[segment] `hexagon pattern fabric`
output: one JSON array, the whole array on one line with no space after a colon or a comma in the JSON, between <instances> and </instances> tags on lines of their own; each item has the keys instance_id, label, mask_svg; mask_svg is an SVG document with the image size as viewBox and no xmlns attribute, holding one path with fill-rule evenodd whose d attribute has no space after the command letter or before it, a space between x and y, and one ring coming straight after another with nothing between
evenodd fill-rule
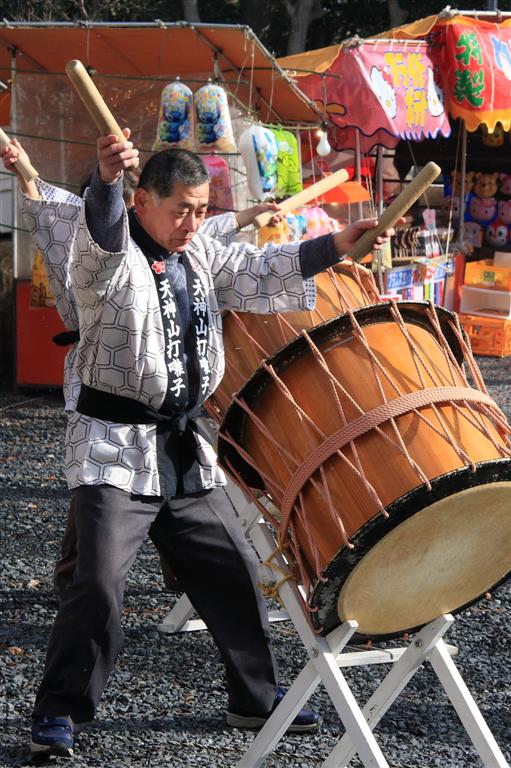
<instances>
[{"instance_id":1,"label":"hexagon pattern fabric","mask_svg":"<svg viewBox=\"0 0 511 768\"><path fill-rule=\"evenodd\" d=\"M89 240L82 207L76 239L71 235L73 251L70 273L74 291L80 307L81 334L76 363L80 379L89 386L138 400L157 409L163 401L167 386L167 374L163 362L164 339L160 308L153 279L144 255L129 237L127 216L124 221L126 250L115 254L104 252ZM207 223L215 239L199 234L191 242L188 254L205 289L211 321L209 364L212 375L209 395L215 389L223 374L224 360L221 330L221 309L233 309L240 311L273 312L310 309L314 305L315 293L314 281L304 281L301 275L297 244L277 248L272 246L262 251L247 243L234 243L226 247L221 243L237 231L234 215L219 223L211 220ZM156 428L152 425L123 425L91 418L75 413L68 420L66 467L70 488L83 484L111 484L128 492L146 495L158 495L160 490L156 459ZM203 487L210 488L226 482L212 447L197 434L197 451ZM53 207L51 227L59 218L58 206ZM69 225L69 209L63 209L63 221Z\"/></svg>"},{"instance_id":2,"label":"hexagon pattern fabric","mask_svg":"<svg viewBox=\"0 0 511 768\"><path fill-rule=\"evenodd\" d=\"M34 200L24 195L22 197L22 215L31 236L41 253L49 284L56 301L56 308L67 330L78 330L78 313L69 278L69 260L82 202L81 198L67 191L48 184L40 179L35 180L42 199ZM63 390L66 412L74 411L80 390L80 381L75 370L76 348L73 344L65 357Z\"/></svg>"}]
</instances>

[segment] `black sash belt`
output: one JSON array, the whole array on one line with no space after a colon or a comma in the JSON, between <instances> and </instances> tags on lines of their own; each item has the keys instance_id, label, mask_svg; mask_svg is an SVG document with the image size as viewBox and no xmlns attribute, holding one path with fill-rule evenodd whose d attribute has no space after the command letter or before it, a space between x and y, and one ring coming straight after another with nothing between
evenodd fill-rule
<instances>
[{"instance_id":1,"label":"black sash belt","mask_svg":"<svg viewBox=\"0 0 511 768\"><path fill-rule=\"evenodd\" d=\"M201 404L188 411L171 414L164 414L147 405L133 399L101 391L87 386L82 383L76 409L79 413L90 417L122 424L156 424L156 446L161 496L173 497L177 494L196 492L203 489L200 473L200 469L196 456L197 441L194 435L198 433L208 440L207 433L199 428L196 420L201 414L202 408Z\"/></svg>"},{"instance_id":2,"label":"black sash belt","mask_svg":"<svg viewBox=\"0 0 511 768\"><path fill-rule=\"evenodd\" d=\"M66 346L78 342L80 339L80 334L78 330L72 330L70 331L63 331L53 336L52 339L53 343L59 346Z\"/></svg>"}]
</instances>

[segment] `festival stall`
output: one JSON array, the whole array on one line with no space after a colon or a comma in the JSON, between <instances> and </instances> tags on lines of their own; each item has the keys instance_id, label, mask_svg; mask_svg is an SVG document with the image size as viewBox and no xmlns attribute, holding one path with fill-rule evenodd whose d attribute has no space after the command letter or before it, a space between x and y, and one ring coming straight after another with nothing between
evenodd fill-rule
<instances>
[{"instance_id":1,"label":"festival stall","mask_svg":"<svg viewBox=\"0 0 511 768\"><path fill-rule=\"evenodd\" d=\"M293 135L302 128L319 127L321 120L314 105L296 87L248 27L199 24L116 24L94 23L86 25L3 22L0 27L0 122L10 136L19 137L42 178L77 193L95 166L96 129L64 71L67 61L80 58L121 126L129 126L144 161L153 150L179 145L200 152L212 172L213 211L242 208L251 203L246 191L246 167L240 153L240 140L244 131L256 124L270 124ZM48 291L40 259L15 210L14 230L14 270L16 301L16 381L18 385L60 385L65 348L52 345L51 337L63 328Z\"/></svg>"},{"instance_id":2,"label":"festival stall","mask_svg":"<svg viewBox=\"0 0 511 768\"><path fill-rule=\"evenodd\" d=\"M376 170L373 190L371 177L365 178L380 215L394 184L385 182L385 176L390 176L392 150L402 141L409 143L449 136L451 131L449 121L443 105L443 97L438 68L431 56L428 44L422 40L402 42L383 38L364 40L356 38L325 49L279 60L279 64L284 67L329 120L328 137L331 146L338 151L355 149L356 165L360 169L360 158L372 153L376 159ZM388 294L405 298L433 298L439 303L445 303L444 289L447 275L452 271L446 255L447 249L439 243L434 212L426 200L426 208L410 239L410 231L396 238L393 262L386 258L384 275L380 274L380 288Z\"/></svg>"},{"instance_id":3,"label":"festival stall","mask_svg":"<svg viewBox=\"0 0 511 768\"><path fill-rule=\"evenodd\" d=\"M457 167L446 167L446 194L452 217L458 220L458 241L467 263L460 295L461 318L475 351L481 354L510 355L511 351L511 163L509 155L511 112L509 93L511 77L511 14L486 12L452 12L447 10L437 15L383 34L403 40L411 40L418 35L427 35L429 46L440 73L447 109L452 119L458 120L459 153Z\"/></svg>"}]
</instances>

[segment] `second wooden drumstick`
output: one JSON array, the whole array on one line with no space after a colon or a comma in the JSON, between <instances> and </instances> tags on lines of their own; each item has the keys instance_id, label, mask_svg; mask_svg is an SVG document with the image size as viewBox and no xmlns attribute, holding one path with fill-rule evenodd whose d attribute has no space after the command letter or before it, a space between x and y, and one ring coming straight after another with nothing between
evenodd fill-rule
<instances>
[{"instance_id":1,"label":"second wooden drumstick","mask_svg":"<svg viewBox=\"0 0 511 768\"><path fill-rule=\"evenodd\" d=\"M359 261L371 251L375 238L394 225L399 219L425 191L441 173L440 167L435 162L429 162L408 185L406 189L399 195L383 213L378 222L377 226L364 232L346 255L354 261Z\"/></svg>"},{"instance_id":2,"label":"second wooden drumstick","mask_svg":"<svg viewBox=\"0 0 511 768\"><path fill-rule=\"evenodd\" d=\"M38 177L39 175L37 171L28 160L21 156L13 164L26 181L31 181ZM7 134L0 128L0 149L3 149L11 143L11 140Z\"/></svg>"},{"instance_id":3,"label":"second wooden drumstick","mask_svg":"<svg viewBox=\"0 0 511 768\"><path fill-rule=\"evenodd\" d=\"M120 127L110 111L96 86L80 60L71 60L66 65L65 69L69 79L75 88L82 101L95 123L99 131L101 136L113 134L120 140L124 140L124 135Z\"/></svg>"},{"instance_id":4,"label":"second wooden drumstick","mask_svg":"<svg viewBox=\"0 0 511 768\"><path fill-rule=\"evenodd\" d=\"M348 181L349 175L346 170L342 169L327 176L296 194L288 198L279 204L279 212L284 214L289 213L299 207L304 205L325 192ZM258 215L254 221L255 226L260 228L267 225L275 213L270 211Z\"/></svg>"}]
</instances>

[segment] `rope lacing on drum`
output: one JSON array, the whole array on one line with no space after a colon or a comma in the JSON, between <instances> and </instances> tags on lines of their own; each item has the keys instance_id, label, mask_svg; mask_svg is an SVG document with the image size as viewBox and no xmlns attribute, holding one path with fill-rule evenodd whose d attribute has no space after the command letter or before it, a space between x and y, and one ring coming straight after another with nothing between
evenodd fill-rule
<instances>
[{"instance_id":1,"label":"rope lacing on drum","mask_svg":"<svg viewBox=\"0 0 511 768\"><path fill-rule=\"evenodd\" d=\"M263 366L267 372L271 375L282 394L293 406L298 417L302 422L307 424L323 441L327 439L327 435L323 432L307 413L299 404L285 384L272 367L265 363ZM362 471L356 468L348 458L343 454L339 452L338 455L355 473L364 484L368 486L368 490L371 494L380 504L383 509L383 505L379 500L375 490L367 481ZM335 523L340 529L345 545L352 548L342 522L332 507L330 510ZM311 475L308 479L313 483L315 482ZM290 521L288 520L284 530L286 531ZM306 331L302 331L303 336L307 336Z\"/></svg>"},{"instance_id":2,"label":"rope lacing on drum","mask_svg":"<svg viewBox=\"0 0 511 768\"><path fill-rule=\"evenodd\" d=\"M283 577L274 583L261 582L257 584L264 597L275 599L283 606L283 602L279 592L282 585L289 581L297 581L290 570L286 570L280 566L277 562L274 562L274 558L279 555L285 555L287 547L278 544L266 559L262 562L262 566L267 568L274 573L280 574Z\"/></svg>"},{"instance_id":3,"label":"rope lacing on drum","mask_svg":"<svg viewBox=\"0 0 511 768\"><path fill-rule=\"evenodd\" d=\"M331 372L322 353L312 340L308 333L304 331L303 335L320 366L327 376L333 390L344 425L349 424L336 390L339 390L342 394L358 412L361 416L365 413L363 409L346 389ZM399 450L407 459L422 482L429 483L427 476L409 454L398 430L394 424L398 445L380 428L376 427L377 434ZM373 485L368 482L363 469L355 443L351 441L350 446L360 471L360 477L364 483L366 490L370 496L377 504L382 514L387 517L386 507L380 499ZM350 312L354 322L354 337L363 336L361 330L352 313ZM374 371L383 402L387 400L378 377Z\"/></svg>"},{"instance_id":4,"label":"rope lacing on drum","mask_svg":"<svg viewBox=\"0 0 511 768\"><path fill-rule=\"evenodd\" d=\"M275 489L279 495L282 493L284 489L257 465L248 452L241 446L226 432L220 432L219 437L231 445L245 462L253 468L261 477L270 493L275 493Z\"/></svg>"}]
</instances>

